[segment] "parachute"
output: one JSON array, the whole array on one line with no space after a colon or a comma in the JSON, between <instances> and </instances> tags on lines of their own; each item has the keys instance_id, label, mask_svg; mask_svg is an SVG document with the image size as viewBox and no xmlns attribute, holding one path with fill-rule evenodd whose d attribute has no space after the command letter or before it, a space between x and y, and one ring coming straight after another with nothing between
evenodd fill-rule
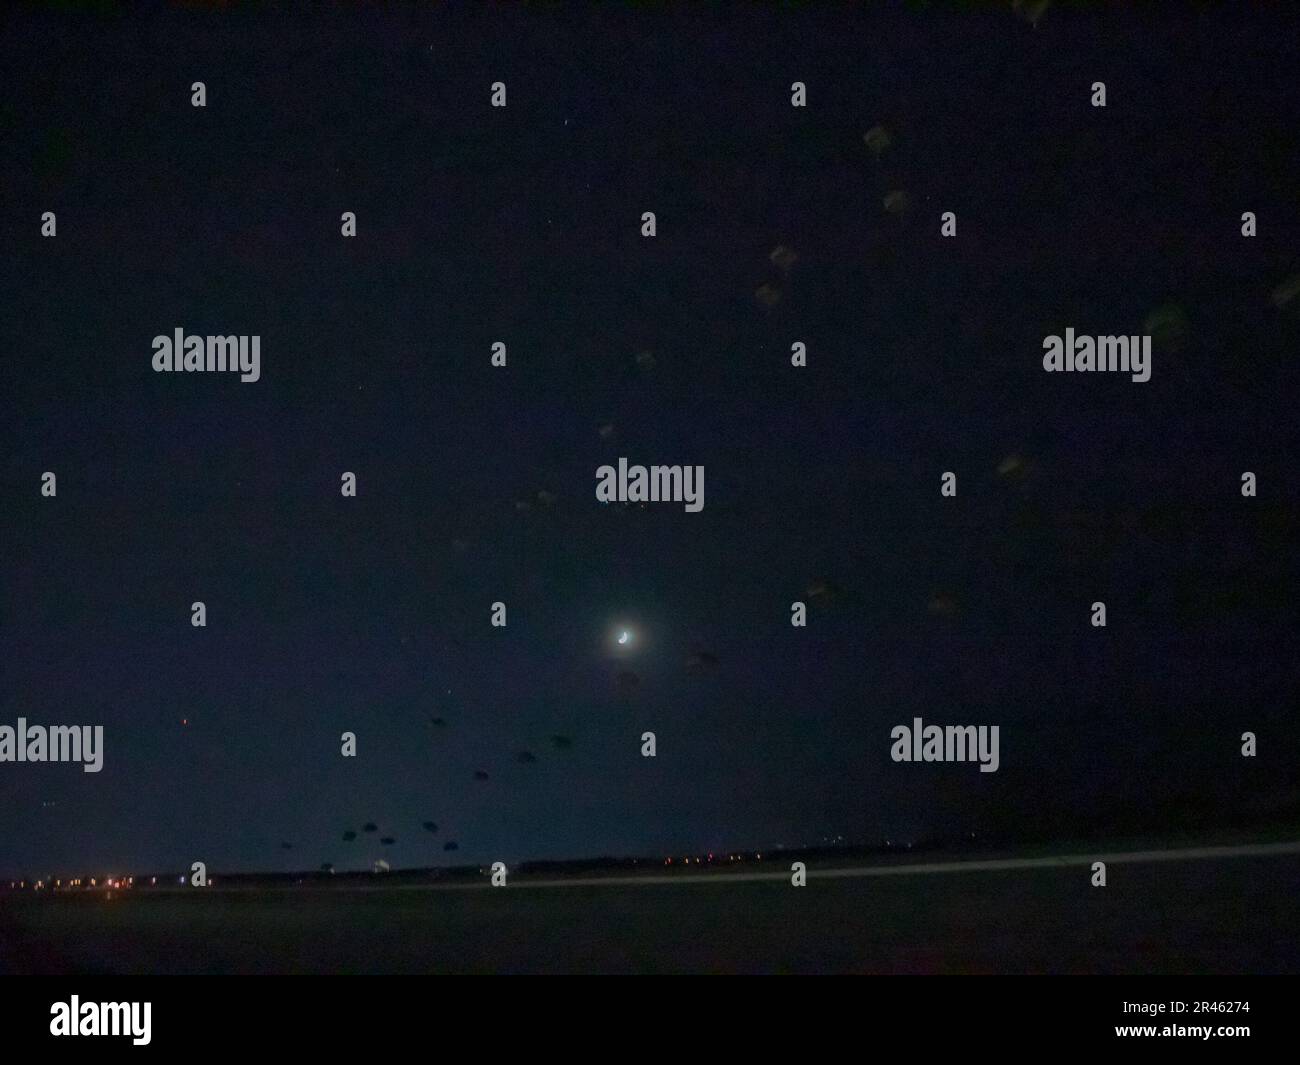
<instances>
[{"instance_id":1,"label":"parachute","mask_svg":"<svg viewBox=\"0 0 1300 1065\"><path fill-rule=\"evenodd\" d=\"M798 254L790 247L784 244L779 244L769 255L769 260L784 273L788 273L799 258Z\"/></svg>"},{"instance_id":2,"label":"parachute","mask_svg":"<svg viewBox=\"0 0 1300 1065\"><path fill-rule=\"evenodd\" d=\"M912 196L906 190L894 190L885 196L883 202L884 209L889 213L896 216L901 216L911 209L913 202Z\"/></svg>"},{"instance_id":3,"label":"parachute","mask_svg":"<svg viewBox=\"0 0 1300 1065\"><path fill-rule=\"evenodd\" d=\"M1176 351L1182 347L1190 332L1190 326L1186 314L1180 305L1171 302L1158 307L1146 317L1143 328L1144 333L1151 336L1153 345L1168 351Z\"/></svg>"},{"instance_id":4,"label":"parachute","mask_svg":"<svg viewBox=\"0 0 1300 1065\"><path fill-rule=\"evenodd\" d=\"M807 596L812 603L819 607L828 607L842 597L842 590L830 581L822 579L815 579L809 583L807 590Z\"/></svg>"},{"instance_id":5,"label":"parachute","mask_svg":"<svg viewBox=\"0 0 1300 1065\"><path fill-rule=\"evenodd\" d=\"M959 613L959 605L955 597L949 594L941 592L937 592L931 595L927 604L927 608L930 614L948 619L954 619Z\"/></svg>"},{"instance_id":6,"label":"parachute","mask_svg":"<svg viewBox=\"0 0 1300 1065\"><path fill-rule=\"evenodd\" d=\"M893 139L888 129L883 125L877 125L863 134L863 140L870 151L878 158L893 145Z\"/></svg>"},{"instance_id":7,"label":"parachute","mask_svg":"<svg viewBox=\"0 0 1300 1065\"><path fill-rule=\"evenodd\" d=\"M695 673L705 672L714 669L718 664L717 656L705 651L696 651L687 656L686 664L688 671Z\"/></svg>"},{"instance_id":8,"label":"parachute","mask_svg":"<svg viewBox=\"0 0 1300 1065\"><path fill-rule=\"evenodd\" d=\"M1290 276L1276 287L1271 294L1271 301L1277 308L1282 309L1294 302L1297 296L1300 296L1300 273Z\"/></svg>"}]
</instances>

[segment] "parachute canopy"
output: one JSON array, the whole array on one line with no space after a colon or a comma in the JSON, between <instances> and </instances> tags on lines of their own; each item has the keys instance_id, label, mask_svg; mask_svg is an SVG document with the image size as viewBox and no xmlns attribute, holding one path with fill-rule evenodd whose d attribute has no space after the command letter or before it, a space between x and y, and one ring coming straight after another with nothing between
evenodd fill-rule
<instances>
[{"instance_id":1,"label":"parachute canopy","mask_svg":"<svg viewBox=\"0 0 1300 1065\"><path fill-rule=\"evenodd\" d=\"M863 139L867 147L877 158L892 146L893 140L891 133L884 125L877 125L863 134Z\"/></svg>"},{"instance_id":2,"label":"parachute canopy","mask_svg":"<svg viewBox=\"0 0 1300 1065\"><path fill-rule=\"evenodd\" d=\"M913 205L912 195L904 190L893 190L885 196L883 202L884 209L889 213L898 216L907 212Z\"/></svg>"}]
</instances>

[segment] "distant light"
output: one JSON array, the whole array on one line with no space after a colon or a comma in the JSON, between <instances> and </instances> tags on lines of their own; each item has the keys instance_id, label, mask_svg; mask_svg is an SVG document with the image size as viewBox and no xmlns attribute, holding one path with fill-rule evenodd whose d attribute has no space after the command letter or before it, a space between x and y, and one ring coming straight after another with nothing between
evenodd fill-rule
<instances>
[{"instance_id":1,"label":"distant light","mask_svg":"<svg viewBox=\"0 0 1300 1065\"><path fill-rule=\"evenodd\" d=\"M630 634L627 630L623 630L618 637L618 643L621 645L626 645L630 640Z\"/></svg>"}]
</instances>

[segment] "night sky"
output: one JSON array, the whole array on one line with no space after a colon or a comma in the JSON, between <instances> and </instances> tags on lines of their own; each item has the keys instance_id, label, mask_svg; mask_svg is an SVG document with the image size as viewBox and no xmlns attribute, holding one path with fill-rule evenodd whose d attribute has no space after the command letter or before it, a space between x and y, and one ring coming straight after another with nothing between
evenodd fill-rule
<instances>
[{"instance_id":1,"label":"night sky","mask_svg":"<svg viewBox=\"0 0 1300 1065\"><path fill-rule=\"evenodd\" d=\"M316 869L642 854L962 836L1065 839L1300 818L1296 581L1299 298L1270 298L1300 267L1300 105L1294 16L1190 8L1176 19L1050 11L1033 27L1006 6L977 15L902 7L684 15L659 6L582 15L534 9L300 17L189 13L136 18L10 15L0 50L0 724L103 724L105 768L0 763L0 872ZM1120 374L1045 374L1041 342L1048 333L1136 334L1167 307L1147 384ZM893 763L889 732L912 721L1001 726L1001 769ZM174 331L261 336L261 378L152 372L152 338ZM705 506L599 504L595 469L619 460L705 467ZM894 141L877 159L862 136L883 123ZM638 638L620 659L609 643L622 624ZM882 206L894 189L912 198L901 216ZM340 757L341 732L357 733L359 757ZM939 236L940 212L956 212L958 236ZM789 624L794 600L809 604L807 628ZM942 472L958 474L957 498L940 497ZM492 82L507 83L508 107L490 107ZM1244 730L1260 737L1257 758L1240 756ZM808 344L808 367L790 366L792 342ZM42 472L58 474L57 498L40 496ZM1107 603L1107 628L1088 623L1093 601ZM808 106L791 107L791 82L807 83ZM507 628L488 624L495 600L508 605ZM342 472L357 473L357 498L340 496ZM658 757L640 756L643 731L657 733ZM45 210L57 212L57 238L39 235ZM191 107L191 82L206 82L207 107ZM1241 212L1257 213L1258 236L1241 236ZM658 235L641 237L641 212L656 212ZM489 365L496 340L508 344L507 368ZM1107 107L1090 106L1092 82L1106 82ZM1257 474L1258 497L1242 498L1242 472ZM357 213L357 237L340 235L342 212ZM784 269L769 257L782 244L799 257Z\"/></svg>"}]
</instances>

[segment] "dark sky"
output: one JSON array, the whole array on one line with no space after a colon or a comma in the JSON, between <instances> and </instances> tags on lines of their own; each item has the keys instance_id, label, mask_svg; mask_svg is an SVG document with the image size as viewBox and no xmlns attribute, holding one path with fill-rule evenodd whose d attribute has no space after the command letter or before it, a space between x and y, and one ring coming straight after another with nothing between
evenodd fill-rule
<instances>
[{"instance_id":1,"label":"dark sky","mask_svg":"<svg viewBox=\"0 0 1300 1065\"><path fill-rule=\"evenodd\" d=\"M1157 19L1050 11L1034 28L1007 12L673 15L664 10L553 14L89 17L10 16L1 33L0 182L0 724L104 724L105 767L0 764L0 873L181 867L239 870L564 857L1001 832L1025 838L1278 820L1300 809L1296 668L1297 306L1275 307L1269 293L1300 268L1300 132L1294 16L1249 14L1235 6ZM1151 379L1042 372L1047 333L1130 334L1167 304L1184 315L1184 335L1157 339ZM705 508L601 506L595 468L619 458L705 466ZM891 763L889 730L917 715L931 723L1000 725L1001 769ZM261 336L262 378L152 372L152 337L175 330ZM839 590L795 630L788 609L818 579ZM644 641L624 664L608 657L610 630L627 618ZM896 141L877 161L862 134L884 122ZM881 206L890 190L908 190L915 207L901 218ZM368 820L398 842L340 841ZM779 243L800 255L787 275L767 258ZM339 757L342 731L358 733L360 757ZM489 85L507 82L508 108L489 108ZM959 474L957 499L939 497L942 471ZM509 344L508 369L488 365L494 340ZM719 660L701 675L685 667L699 649ZM792 341L808 343L808 368L788 365ZM1261 737L1253 762L1238 753L1245 729ZM630 695L614 685L625 665L642 679ZM339 496L342 471L358 474L358 498ZM792 81L808 83L808 107L790 107ZM1107 602L1108 627L1089 626L1092 601ZM488 625L496 599L508 603L508 628ZM644 730L657 732L658 758L639 756ZM956 239L937 233L944 210L958 214ZM58 237L39 237L44 210L57 212ZM39 496L43 471L58 473L57 498ZM1259 236L1240 236L1242 211L1257 212ZM358 237L340 236L341 212L357 212ZM192 81L207 83L207 108L190 106ZM207 628L190 626L192 601L207 603ZM1093 81L1107 84L1108 107L1089 106ZM657 212L658 237L639 236L645 210ZM1239 494L1244 470L1258 475L1258 498ZM770 309L754 297L765 282L781 292Z\"/></svg>"}]
</instances>

